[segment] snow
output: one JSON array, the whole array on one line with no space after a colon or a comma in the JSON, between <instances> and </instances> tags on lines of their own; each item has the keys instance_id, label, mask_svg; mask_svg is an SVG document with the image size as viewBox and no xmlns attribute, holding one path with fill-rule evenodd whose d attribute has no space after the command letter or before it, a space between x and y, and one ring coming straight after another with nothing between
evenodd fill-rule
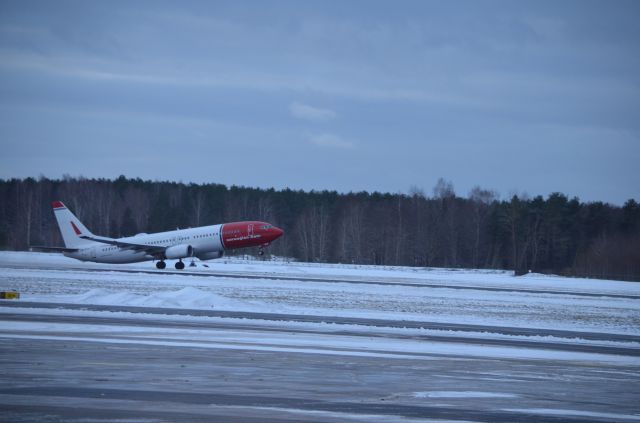
<instances>
[{"instance_id":1,"label":"snow","mask_svg":"<svg viewBox=\"0 0 640 423\"><path fill-rule=\"evenodd\" d=\"M273 262L227 259L209 262L209 268L197 267L192 273L156 271L152 264L108 265L81 262L54 254L0 252L0 290L15 289L21 293L21 301L165 308L218 310L408 321L417 321L594 332L617 334L640 335L640 301L634 298L581 296L580 293L640 296L640 284L600 280L573 279L533 274L516 278L506 271L444 269ZM637 357L549 350L538 348L489 346L446 342L447 335L472 339L505 339L560 344L564 343L639 348L638 342L594 341L536 336L515 336L492 333L432 330L314 323L261 321L254 318L250 323L257 330L192 332L144 327L147 338L136 334L135 326L83 325L72 324L43 326L1 322L2 337L19 337L16 327L37 332L40 337L74 339L93 340L97 342L150 342L161 345L278 350L341 355L382 355L389 357L430 359L439 355L453 356L587 361L637 365L640 361ZM160 314L96 312L75 310L34 309L40 314L126 317L130 319L163 318ZM174 320L218 322L241 325L245 321L238 319L171 315L164 318ZM347 331L377 336L336 336L332 333ZM524 289L530 291L486 291L486 287ZM266 335L258 329L265 326L280 328ZM311 334L287 333L283 330L309 330ZM437 341L405 338L439 336ZM36 313L30 309L12 308L12 312ZM95 337L108 329L109 337ZM423 395L439 395L432 392Z\"/></svg>"},{"instance_id":2,"label":"snow","mask_svg":"<svg viewBox=\"0 0 640 423\"><path fill-rule=\"evenodd\" d=\"M411 395L417 398L516 398L519 396L514 394L504 393L487 392L469 391L429 391L425 392L415 392Z\"/></svg>"},{"instance_id":3,"label":"snow","mask_svg":"<svg viewBox=\"0 0 640 423\"><path fill-rule=\"evenodd\" d=\"M515 279L500 272L421 270L424 279L433 273L443 278L439 288L420 286L421 280L416 278L412 286L390 284L366 285L358 283L299 280L293 271L283 263L242 264L245 268L259 266L266 271L259 273L253 268L253 277L207 277L152 271L140 272L128 273L111 270L123 268L117 265L106 266L106 271L98 271L88 263L81 263L71 259L74 267L66 268L55 262L60 257L31 253L0 253L0 289L14 289L19 291L23 301L61 302L66 303L187 308L349 317L522 327L630 334L640 334L640 301L632 298L586 297L567 292L560 294L447 288L444 276L449 273L451 279L468 283L482 276L487 284L497 285L502 279ZM36 262L45 262L52 269L22 268L19 260L26 254L34 254ZM266 279L272 267L287 270L288 279ZM640 295L640 284L623 283L627 295ZM611 281L591 281L593 290L604 291ZM360 277L350 276L351 281L369 281L369 271L365 269ZM555 280L561 288L568 278L546 277L546 281ZM387 272L390 280L395 280L396 272L388 269L377 272ZM533 279L528 279L526 288L537 289ZM344 279L333 265L334 276ZM16 255L18 264L10 262ZM291 264L294 269L301 264Z\"/></svg>"},{"instance_id":4,"label":"snow","mask_svg":"<svg viewBox=\"0 0 640 423\"><path fill-rule=\"evenodd\" d=\"M446 359L456 371L469 363L508 363L504 369L482 372L487 384L433 383L430 379L392 393L404 404L464 404L529 415L639 422L640 416L624 409L574 410L576 402L557 409L543 406L561 406L556 402L531 401L530 394L519 390L509 391L512 363L519 368L546 368L582 366L595 373L600 365L606 374L636 382L640 363L640 334L640 284L602 280L572 279L556 276L530 274L520 278L504 271L365 266L230 259L218 260L183 271L157 271L151 263L116 265L84 263L55 254L0 252L0 290L17 289L21 294L20 302L64 303L139 307L138 312L12 307L0 307L0 312L22 316L25 320L0 317L0 337L7 346L19 339L96 343L100 345L150 345L164 348L199 348L208 356L224 350L293 353L316 359L321 355L332 356L331 361L346 361L346 357L384 358L390 366L406 367L410 359L415 366L432 367ZM599 332L605 340L576 339L572 337L511 335L467 328L463 330L444 330L398 327L401 321L434 322L541 329L563 329L578 332ZM287 315L311 315L337 319L352 317L383 320L381 325L323 323L287 320ZM287 413L363 421L364 415L310 410L281 409ZM213 310L259 313L233 318L189 315L189 310ZM527 373L527 377L548 383L549 373ZM370 421L387 421L390 417L375 415ZM278 321L260 313L279 313ZM169 314L167 309L179 309L186 314ZM607 337L606 334L625 334L633 337ZM408 423L414 419L394 418Z\"/></svg>"},{"instance_id":5,"label":"snow","mask_svg":"<svg viewBox=\"0 0 640 423\"><path fill-rule=\"evenodd\" d=\"M293 408L273 407L261 407L251 406L251 410L263 410L267 412L280 411L293 415L306 416L311 416L322 419L321 421L328 419L338 419L338 421L353 421L370 423L375 422L387 423L391 422L408 423L477 423L476 421L464 420L456 420L416 418L386 415L364 414L358 413L338 412L315 410L305 410Z\"/></svg>"},{"instance_id":6,"label":"snow","mask_svg":"<svg viewBox=\"0 0 640 423\"><path fill-rule=\"evenodd\" d=\"M513 276L513 272L504 270L427 268L413 267L291 262L287 261L265 261L254 259L225 258L206 262L196 261L197 267L187 267L184 272L207 273L227 273L231 275L243 275L296 276L308 278L340 277L345 280L360 280L364 278L371 281L427 283L446 286L469 287L488 287L522 289L548 289L561 292L640 295L640 283L580 278L571 278L533 273L518 277ZM60 254L0 251L0 265L54 265L66 267L80 267L88 269L120 269L150 271L156 269L151 262L115 265L76 261ZM167 271L172 271L172 261L168 260Z\"/></svg>"},{"instance_id":7,"label":"snow","mask_svg":"<svg viewBox=\"0 0 640 423\"><path fill-rule=\"evenodd\" d=\"M144 307L153 307L203 309L224 306L225 309L236 309L246 307L246 303L232 300L210 292L203 291L193 287L187 287L174 291L166 291L145 295L138 294L125 291L111 291L100 288L95 288L81 294L66 297L67 302L86 304L111 305L122 305Z\"/></svg>"},{"instance_id":8,"label":"snow","mask_svg":"<svg viewBox=\"0 0 640 423\"><path fill-rule=\"evenodd\" d=\"M434 360L441 356L466 358L471 357L485 358L556 361L595 363L604 363L623 366L640 365L640 358L627 356L509 347L425 341L417 339L391 339L384 337L336 336L331 334L288 332L264 332L259 330L213 329L180 329L164 327L120 326L64 323L10 322L0 321L1 338L34 338L50 340L81 341L120 344L134 344L215 349L230 349L260 351L273 351L344 356L379 357L394 359Z\"/></svg>"},{"instance_id":9,"label":"snow","mask_svg":"<svg viewBox=\"0 0 640 423\"><path fill-rule=\"evenodd\" d=\"M374 330L371 326L352 324L322 323L279 320L275 322L271 320L256 319L251 319L251 325L258 328L262 327L271 329L275 327L293 331L313 331L325 333L341 333L348 332L358 334L364 334L403 337L423 337L436 336L446 343L448 337L490 340L519 340L531 342L542 342L558 344L612 346L626 348L637 348L640 355L640 343L636 342L612 341L597 341L574 338L562 338L551 336L539 336L507 335L485 331L481 332L474 332L458 330L441 330L418 328L376 326ZM171 323L227 324L246 325L248 318L240 318L164 314L135 313L120 311L103 311L60 309L47 309L46 313L52 316L101 317L149 320ZM12 307L11 311L16 313L41 315L44 310L37 308L30 308Z\"/></svg>"}]
</instances>

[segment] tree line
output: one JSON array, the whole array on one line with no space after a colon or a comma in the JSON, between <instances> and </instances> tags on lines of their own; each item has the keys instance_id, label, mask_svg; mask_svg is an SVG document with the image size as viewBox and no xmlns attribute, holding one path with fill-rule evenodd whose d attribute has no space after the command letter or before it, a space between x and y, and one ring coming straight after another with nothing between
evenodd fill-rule
<instances>
[{"instance_id":1,"label":"tree line","mask_svg":"<svg viewBox=\"0 0 640 423\"><path fill-rule=\"evenodd\" d=\"M270 254L306 261L434 267L512 269L517 273L534 272L640 281L640 205L631 198L622 207L600 202L583 202L560 193L530 198L522 195L500 200L496 192L476 187L465 197L457 196L450 182L440 179L429 196L415 187L405 194L321 191L278 190L208 184L190 184L132 179L122 176L114 180L67 177L61 179L35 178L0 180L0 249L26 250L31 245L61 246L62 242L51 208L51 200L62 200L95 234L116 237L241 220L263 220L285 229L285 235L268 248Z\"/></svg>"}]
</instances>

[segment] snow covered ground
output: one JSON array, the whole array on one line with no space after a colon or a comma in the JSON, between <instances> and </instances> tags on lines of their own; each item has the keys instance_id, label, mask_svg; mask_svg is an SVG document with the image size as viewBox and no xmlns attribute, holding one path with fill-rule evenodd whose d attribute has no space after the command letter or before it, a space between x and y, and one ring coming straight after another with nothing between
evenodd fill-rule
<instances>
[{"instance_id":1,"label":"snow covered ground","mask_svg":"<svg viewBox=\"0 0 640 423\"><path fill-rule=\"evenodd\" d=\"M539 290L548 289L557 291L611 294L623 294L640 295L640 283L593 279L571 278L531 273L520 277L514 277L512 271L479 269L455 269L343 264L309 263L282 260L264 261L248 257L247 259L226 257L221 259L205 262L195 261L196 267L186 267L185 272L208 273L227 273L233 275L253 275L312 278L339 278L345 280L359 280L380 281L391 283L439 284L444 286L469 287L473 286ZM63 267L80 267L86 269L122 269L147 271L156 269L151 262L116 265L110 265L88 262L81 262L58 254L0 251L0 265L52 266ZM173 263L169 260L166 272L173 272Z\"/></svg>"},{"instance_id":2,"label":"snow covered ground","mask_svg":"<svg viewBox=\"0 0 640 423\"><path fill-rule=\"evenodd\" d=\"M194 275L156 271L151 263L118 266L83 263L58 255L33 253L1 252L0 257L0 289L14 289L20 291L23 301L207 309L425 321L603 332L640 335L640 283L581 279L536 275L515 278L510 272L503 271L408 268L228 260L208 262L209 267L186 268ZM205 277L213 272L219 277Z\"/></svg>"},{"instance_id":3,"label":"snow covered ground","mask_svg":"<svg viewBox=\"0 0 640 423\"><path fill-rule=\"evenodd\" d=\"M517 277L505 271L337 265L232 259L214 261L180 270L157 271L151 263L112 265L83 263L55 254L0 252L0 290L18 290L21 300L0 302L0 351L11 366L0 366L0 375L10 384L0 391L0 405L15 407L18 419L30 404L39 404L47 415L57 415L49 389L73 399L73 406L60 414L68 417L83 394L73 387L107 388L127 399L129 387L156 397L158 392L185 391L228 393L231 378L237 397L221 395L231 405L255 401L251 413L288 413L322 420L405 421L411 416L462 416L455 421L544 421L549 416L594 421L640 421L637 388L640 383L640 283L532 275ZM273 373L264 389L272 395L288 397L251 400L266 371ZM185 360L177 372L191 376L179 379L166 370L175 366L176 360ZM200 377L218 367L223 379ZM135 415L140 403L118 404ZM152 356L164 364L140 363L140 357ZM202 362L202 368L185 370L193 361ZM386 401L390 408L369 405L372 401ZM24 363L10 378L14 363ZM22 359L24 350L34 356ZM99 401L96 411L108 404ZM182 404L189 413L194 407Z\"/></svg>"},{"instance_id":4,"label":"snow covered ground","mask_svg":"<svg viewBox=\"0 0 640 423\"><path fill-rule=\"evenodd\" d=\"M545 343L620 347L640 352L640 299L640 283L574 279L537 275L516 278L506 271L427 269L255 261L226 259L191 268L189 272L158 271L149 263L121 266L83 263L55 254L0 252L0 290L14 289L20 292L22 302L60 303L203 310L216 310L254 313L252 324L259 327L263 324L254 314L302 315L380 320L397 322L391 327L304 323L278 318L277 328L312 331L308 337L298 334L293 338L285 334L270 343L280 348L308 348L319 339L328 346L331 336L323 337L316 332L329 333L345 330L375 334L396 334L423 338L437 336L439 342L426 345L424 340L397 340L390 346L388 340L365 342L359 337L351 340L350 351L356 351L355 345L367 345L366 349L379 349L385 341L387 354L399 349L416 353L427 350L434 354L445 354L450 350L459 355L503 357L549 358L567 360L587 359L584 353L495 346L458 345L453 349L446 337L465 337L469 339L514 340ZM492 333L491 327L505 327L571 331L578 334L565 337L526 335L517 336ZM398 327L397 321L446 323L487 326L485 330L472 329L442 330ZM50 314L101 316L105 311L47 310ZM638 358L593 354L592 359L632 363L638 362ZM630 340L606 340L606 333L639 336ZM579 333L601 333L599 340L580 339ZM220 333L204 331L197 335L203 337L213 336L221 346ZM16 313L44 313L43 309L14 309ZM183 331L183 342L193 342L191 335ZM59 325L46 327L53 332L64 332ZM245 341L256 334L244 332L242 336ZM198 320L193 316L181 316L182 320ZM75 325L66 329L67 333L77 332ZM338 348L344 348L345 338L340 338ZM200 317L208 322L216 319Z\"/></svg>"}]
</instances>

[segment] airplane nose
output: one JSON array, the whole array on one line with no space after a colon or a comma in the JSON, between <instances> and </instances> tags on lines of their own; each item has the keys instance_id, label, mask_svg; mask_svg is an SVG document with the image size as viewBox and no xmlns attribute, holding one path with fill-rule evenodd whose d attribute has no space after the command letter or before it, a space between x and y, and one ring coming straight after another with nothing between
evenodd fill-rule
<instances>
[{"instance_id":1,"label":"airplane nose","mask_svg":"<svg viewBox=\"0 0 640 423\"><path fill-rule=\"evenodd\" d=\"M274 228L275 234L275 238L278 238L284 234L284 231L282 229L275 227Z\"/></svg>"}]
</instances>

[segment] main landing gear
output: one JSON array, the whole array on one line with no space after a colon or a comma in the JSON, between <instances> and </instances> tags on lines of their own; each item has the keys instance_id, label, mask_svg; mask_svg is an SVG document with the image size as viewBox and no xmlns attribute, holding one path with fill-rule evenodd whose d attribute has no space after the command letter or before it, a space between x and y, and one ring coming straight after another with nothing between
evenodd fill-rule
<instances>
[{"instance_id":1,"label":"main landing gear","mask_svg":"<svg viewBox=\"0 0 640 423\"><path fill-rule=\"evenodd\" d=\"M166 263L162 260L156 262L156 267L161 270L166 268ZM180 270L184 269L185 265L184 262L182 262L181 260L175 263L175 268L179 270Z\"/></svg>"}]
</instances>

